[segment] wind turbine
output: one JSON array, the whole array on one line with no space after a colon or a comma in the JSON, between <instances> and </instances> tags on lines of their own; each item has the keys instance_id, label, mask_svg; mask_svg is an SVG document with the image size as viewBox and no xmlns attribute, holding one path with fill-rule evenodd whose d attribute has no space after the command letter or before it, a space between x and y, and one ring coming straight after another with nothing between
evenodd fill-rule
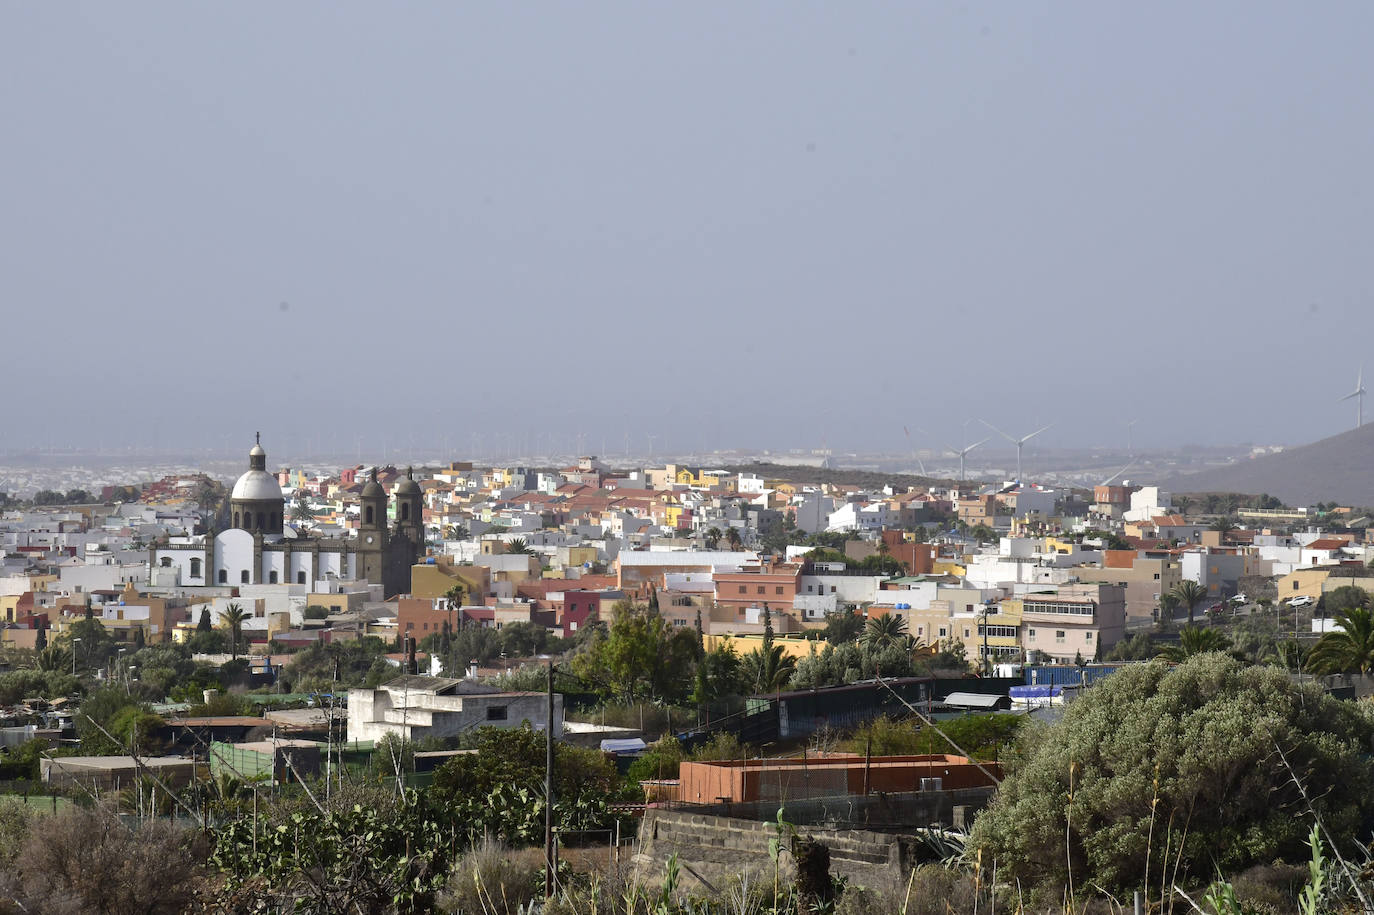
<instances>
[{"instance_id":1,"label":"wind turbine","mask_svg":"<svg viewBox=\"0 0 1374 915\"><path fill-rule=\"evenodd\" d=\"M1132 467L1136 463L1136 459L1132 458L1129 463L1104 480L1098 485L1103 486L1109 486L1113 481L1119 477Z\"/></svg>"},{"instance_id":2,"label":"wind turbine","mask_svg":"<svg viewBox=\"0 0 1374 915\"><path fill-rule=\"evenodd\" d=\"M958 449L946 444L946 449L958 455L960 460L960 482L964 482L965 478L965 455L984 443L989 439L984 439L962 449Z\"/></svg>"},{"instance_id":3,"label":"wind turbine","mask_svg":"<svg viewBox=\"0 0 1374 915\"><path fill-rule=\"evenodd\" d=\"M904 425L903 429L906 436L908 446L910 447L913 459L920 469L922 476L928 476L923 462L917 454L916 448L912 445L910 433L908 428Z\"/></svg>"},{"instance_id":4,"label":"wind turbine","mask_svg":"<svg viewBox=\"0 0 1374 915\"><path fill-rule=\"evenodd\" d=\"M1132 434L1133 427L1137 424L1138 420L1137 418L1125 423L1128 437L1128 455L1133 455Z\"/></svg>"},{"instance_id":5,"label":"wind turbine","mask_svg":"<svg viewBox=\"0 0 1374 915\"><path fill-rule=\"evenodd\" d=\"M1362 380L1362 366L1357 377L1357 384L1356 388L1353 392L1342 397L1340 401L1348 400L1353 398L1357 400L1357 428L1361 427L1363 423L1363 400L1366 393Z\"/></svg>"},{"instance_id":6,"label":"wind turbine","mask_svg":"<svg viewBox=\"0 0 1374 915\"><path fill-rule=\"evenodd\" d=\"M1011 436L984 420L979 421L1015 445L1017 450L1017 469L1016 482L1022 482L1022 451L1024 444L1032 438L1051 428L1052 424L1041 428L1018 439Z\"/></svg>"}]
</instances>

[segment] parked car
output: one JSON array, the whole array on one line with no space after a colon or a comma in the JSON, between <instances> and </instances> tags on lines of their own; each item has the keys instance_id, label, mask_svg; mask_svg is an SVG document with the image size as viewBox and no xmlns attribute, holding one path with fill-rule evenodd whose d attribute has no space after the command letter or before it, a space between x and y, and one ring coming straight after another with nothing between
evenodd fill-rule
<instances>
[{"instance_id":1,"label":"parked car","mask_svg":"<svg viewBox=\"0 0 1374 915\"><path fill-rule=\"evenodd\" d=\"M1316 602L1311 596L1305 595L1301 595L1292 598L1287 602L1289 607L1296 607L1307 606Z\"/></svg>"},{"instance_id":2,"label":"parked car","mask_svg":"<svg viewBox=\"0 0 1374 915\"><path fill-rule=\"evenodd\" d=\"M1246 603L1248 599L1246 594L1242 593L1239 593L1228 599L1232 602L1238 604L1242 604Z\"/></svg>"}]
</instances>

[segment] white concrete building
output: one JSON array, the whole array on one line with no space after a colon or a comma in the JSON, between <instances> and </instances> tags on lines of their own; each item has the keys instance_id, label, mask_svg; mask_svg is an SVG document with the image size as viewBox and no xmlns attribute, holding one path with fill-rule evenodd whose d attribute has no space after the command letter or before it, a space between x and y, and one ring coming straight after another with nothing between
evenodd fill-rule
<instances>
[{"instance_id":1,"label":"white concrete building","mask_svg":"<svg viewBox=\"0 0 1374 915\"><path fill-rule=\"evenodd\" d=\"M452 737L485 726L508 728L520 727L527 720L535 730L544 731L548 725L547 694L532 692L495 692L472 681L407 674L374 689L350 689L348 699L348 741L375 741L390 733L409 740ZM555 738L562 735L563 708L561 695L555 693L553 731Z\"/></svg>"}]
</instances>

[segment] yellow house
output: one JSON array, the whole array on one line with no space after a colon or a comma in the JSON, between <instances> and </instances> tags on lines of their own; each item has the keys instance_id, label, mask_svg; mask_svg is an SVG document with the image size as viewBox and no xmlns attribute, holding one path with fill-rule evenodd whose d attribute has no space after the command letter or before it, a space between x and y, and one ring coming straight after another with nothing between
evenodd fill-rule
<instances>
[{"instance_id":1,"label":"yellow house","mask_svg":"<svg viewBox=\"0 0 1374 915\"><path fill-rule=\"evenodd\" d=\"M1310 597L1315 600L1319 598L1323 592L1323 585L1333 571L1329 568L1301 568L1280 577L1276 583L1278 600L1286 600L1301 596Z\"/></svg>"},{"instance_id":2,"label":"yellow house","mask_svg":"<svg viewBox=\"0 0 1374 915\"><path fill-rule=\"evenodd\" d=\"M1073 541L1063 539L1053 536L1049 536L1045 538L1045 552L1052 552L1069 555L1072 555L1079 545Z\"/></svg>"},{"instance_id":3,"label":"yellow house","mask_svg":"<svg viewBox=\"0 0 1374 915\"><path fill-rule=\"evenodd\" d=\"M480 604L488 589L490 574L487 567L458 565L448 563L422 564L412 565L411 596L420 599L432 600L443 597L456 585L461 585L465 592L464 602L470 604ZM596 549L592 548L593 556Z\"/></svg>"},{"instance_id":4,"label":"yellow house","mask_svg":"<svg viewBox=\"0 0 1374 915\"><path fill-rule=\"evenodd\" d=\"M0 621L9 622L14 622L17 612L17 606L22 595L16 594L11 595L0 595Z\"/></svg>"},{"instance_id":5,"label":"yellow house","mask_svg":"<svg viewBox=\"0 0 1374 915\"><path fill-rule=\"evenodd\" d=\"M589 546L567 547L567 565L584 567L588 564L595 564L598 560L598 548Z\"/></svg>"},{"instance_id":6,"label":"yellow house","mask_svg":"<svg viewBox=\"0 0 1374 915\"><path fill-rule=\"evenodd\" d=\"M753 651L762 647L763 635L742 634L736 635L720 635L706 634L703 638L704 646L708 652L720 645L730 645L741 657ZM784 655L800 659L810 656L813 646L818 655L827 644L825 641L775 635L773 642L775 646L781 647Z\"/></svg>"}]
</instances>

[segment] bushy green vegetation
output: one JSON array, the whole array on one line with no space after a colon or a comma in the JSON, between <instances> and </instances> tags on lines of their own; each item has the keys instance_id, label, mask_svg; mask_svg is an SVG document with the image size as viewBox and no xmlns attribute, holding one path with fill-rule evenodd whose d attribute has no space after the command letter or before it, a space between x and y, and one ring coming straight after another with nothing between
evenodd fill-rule
<instances>
[{"instance_id":1,"label":"bushy green vegetation","mask_svg":"<svg viewBox=\"0 0 1374 915\"><path fill-rule=\"evenodd\" d=\"M1114 892L1159 885L1165 860L1174 883L1194 883L1278 859L1301 860L1314 815L1347 852L1374 805L1368 753L1374 729L1368 707L1333 699L1311 684L1297 684L1280 669L1248 666L1221 654L1195 655L1173 670L1159 662L1116 672L1069 705L1056 725L1028 728L1017 742L1008 772L991 807L976 821L971 841L1025 883L1044 885L1056 896L1064 887L1095 884Z\"/></svg>"}]
</instances>

